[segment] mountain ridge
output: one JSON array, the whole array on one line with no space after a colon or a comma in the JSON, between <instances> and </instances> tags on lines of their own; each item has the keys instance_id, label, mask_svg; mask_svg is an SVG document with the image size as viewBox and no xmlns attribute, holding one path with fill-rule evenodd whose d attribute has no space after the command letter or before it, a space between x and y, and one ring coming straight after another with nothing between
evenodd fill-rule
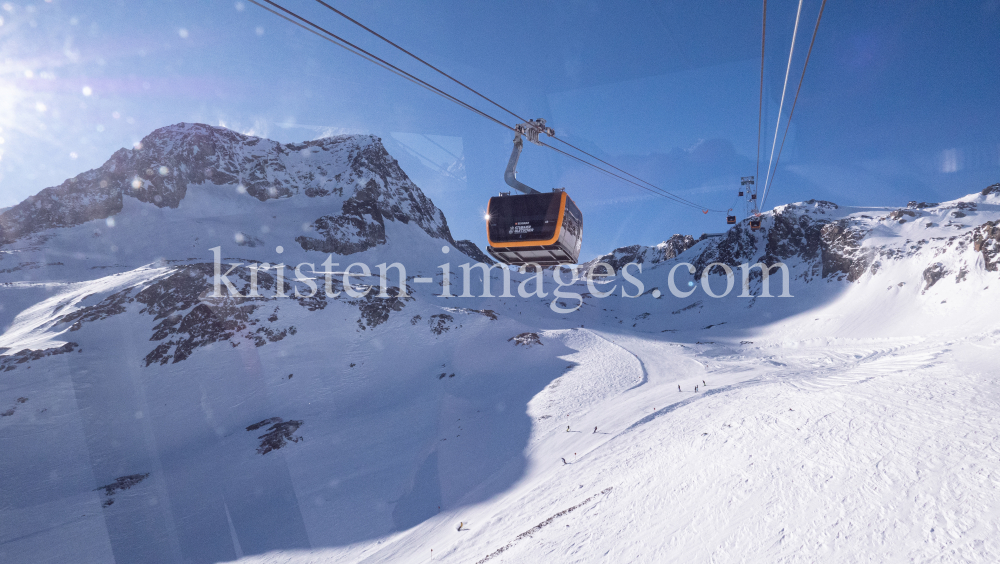
<instances>
[{"instance_id":1,"label":"mountain ridge","mask_svg":"<svg viewBox=\"0 0 1000 564\"><path fill-rule=\"evenodd\" d=\"M54 187L46 188L0 214L0 243L8 244L45 229L69 227L114 216L122 211L126 197L161 208L177 208L191 185L236 186L238 192L262 202L301 195L320 199L334 197L342 205L341 213L316 218L316 229L324 238L303 237L299 244L312 247L337 246L338 238L353 237L356 243L348 249L363 249L384 243L384 220L413 222L433 237L453 241L444 216L399 167L398 162L388 154L378 137L367 135L344 135L297 143L281 143L207 125L182 123L154 130L132 149L119 149L100 167L80 174Z\"/></svg>"}]
</instances>

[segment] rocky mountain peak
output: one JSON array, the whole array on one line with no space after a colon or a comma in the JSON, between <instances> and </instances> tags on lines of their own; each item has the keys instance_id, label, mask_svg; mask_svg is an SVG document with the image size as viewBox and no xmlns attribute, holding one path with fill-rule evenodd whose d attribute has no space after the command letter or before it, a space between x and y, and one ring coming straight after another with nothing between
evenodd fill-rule
<instances>
[{"instance_id":1,"label":"rocky mountain peak","mask_svg":"<svg viewBox=\"0 0 1000 564\"><path fill-rule=\"evenodd\" d=\"M125 197L163 208L177 209L193 185L215 190L227 187L226 193L235 198L253 198L261 202L294 197L318 198L317 209L343 209L315 219L314 228L324 238L302 237L300 243L307 249L331 248L354 253L384 242L384 221L413 222L433 237L453 241L444 216L409 178L375 135L345 135L285 144L203 124L180 123L154 130L132 149L120 149L103 165L42 191L0 214L0 244L9 244L24 236L55 228L65 228L122 213Z\"/></svg>"}]
</instances>

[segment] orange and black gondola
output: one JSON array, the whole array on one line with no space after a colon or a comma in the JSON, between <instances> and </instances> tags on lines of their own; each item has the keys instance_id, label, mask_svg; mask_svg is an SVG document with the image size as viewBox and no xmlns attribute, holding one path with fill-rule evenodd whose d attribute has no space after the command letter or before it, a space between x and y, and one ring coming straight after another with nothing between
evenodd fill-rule
<instances>
[{"instance_id":1,"label":"orange and black gondola","mask_svg":"<svg viewBox=\"0 0 1000 564\"><path fill-rule=\"evenodd\" d=\"M540 144L537 136L543 132L553 137L555 131L545 126L545 119L536 119L516 126L514 145L504 177L507 184L522 193L518 195L503 193L490 199L486 216L488 243L487 252L500 262L510 265L520 266L530 264L545 266L576 263L581 249L583 220L581 211L563 189L556 189L548 193L542 193L518 181L516 177L516 167L523 146L522 135L527 136L529 141Z\"/></svg>"},{"instance_id":2,"label":"orange and black gondola","mask_svg":"<svg viewBox=\"0 0 1000 564\"><path fill-rule=\"evenodd\" d=\"M576 263L580 252L582 240L582 212L563 190L557 190L550 193L540 193L517 195L502 195L491 198L488 206L488 253L502 263L518 266L533 263L545 266Z\"/></svg>"}]
</instances>

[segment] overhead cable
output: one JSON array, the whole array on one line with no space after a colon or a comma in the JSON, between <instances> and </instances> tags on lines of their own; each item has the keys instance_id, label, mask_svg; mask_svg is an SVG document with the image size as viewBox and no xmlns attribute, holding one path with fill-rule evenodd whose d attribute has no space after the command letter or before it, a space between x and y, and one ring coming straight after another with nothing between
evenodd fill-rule
<instances>
[{"instance_id":1,"label":"overhead cable","mask_svg":"<svg viewBox=\"0 0 1000 564\"><path fill-rule=\"evenodd\" d=\"M428 67L483 99L516 118L521 122L527 122L528 120L522 117L445 72L439 69L411 52L385 37L334 7L321 0L315 0L320 4L370 33Z\"/></svg>"},{"instance_id":2,"label":"overhead cable","mask_svg":"<svg viewBox=\"0 0 1000 564\"><path fill-rule=\"evenodd\" d=\"M658 195L669 198L676 203L697 209L704 210L701 206L685 201L679 200L671 194L667 196L659 192L655 192L649 188L611 172L596 165L541 141L540 144L555 151L596 169L606 174L627 182L652 193ZM708 211L719 212L723 210L708 209Z\"/></svg>"},{"instance_id":3,"label":"overhead cable","mask_svg":"<svg viewBox=\"0 0 1000 564\"><path fill-rule=\"evenodd\" d=\"M379 57L333 33L305 18L277 4L271 0L263 0L263 1L300 21L309 25L354 50L355 54L365 54L368 61L372 59L396 72L424 86L434 92L512 131L514 128L438 88L390 63ZM255 4L261 6L256 1L250 0Z\"/></svg>"},{"instance_id":4,"label":"overhead cable","mask_svg":"<svg viewBox=\"0 0 1000 564\"><path fill-rule=\"evenodd\" d=\"M792 117L802 85L806 70L816 38L820 22L827 0L823 0L820 9L814 29L800 79L783 135L782 140L775 163L775 170L770 179L765 187L761 200L761 206L762 208L769 191L770 186L773 182L774 176L777 172L777 167L785 142Z\"/></svg>"},{"instance_id":5,"label":"overhead cable","mask_svg":"<svg viewBox=\"0 0 1000 564\"><path fill-rule=\"evenodd\" d=\"M334 33L270 0L261 0L285 14L279 13L253 0L248 1L306 30L387 70L484 117L516 133L515 128L455 97L408 72L335 34ZM676 203L699 209L706 209L701 206L655 186L577 148L577 150L653 187L656 191L648 187L618 175L545 143L541 144L609 175L636 186L653 194L668 198ZM326 4L320 3L355 23L414 58L512 115L522 119L514 113L421 59L413 54ZM722 211L708 208L708 211Z\"/></svg>"},{"instance_id":6,"label":"overhead cable","mask_svg":"<svg viewBox=\"0 0 1000 564\"><path fill-rule=\"evenodd\" d=\"M322 0L315 0L320 4L397 49L471 92L524 123L528 120L433 65L389 39ZM657 190L670 195L680 202L685 202L700 209L704 209L700 205L659 187L581 149L558 137L553 137L558 141L578 151L583 154L608 166ZM722 211L709 209L709 211Z\"/></svg>"},{"instance_id":7,"label":"overhead cable","mask_svg":"<svg viewBox=\"0 0 1000 564\"><path fill-rule=\"evenodd\" d=\"M362 53L357 51L335 39L324 35L278 12L267 6L262 5L255 0L248 0L248 1L277 16L323 39L387 70L415 84L433 92L429 87L414 79Z\"/></svg>"},{"instance_id":8,"label":"overhead cable","mask_svg":"<svg viewBox=\"0 0 1000 564\"><path fill-rule=\"evenodd\" d=\"M800 19L803 0L799 0L788 61L781 98L776 125L767 174L765 177L765 188L767 185L767 178L769 178L771 173L771 166L774 156L777 138L780 127L781 115L783 107L794 50L798 27Z\"/></svg>"},{"instance_id":9,"label":"overhead cable","mask_svg":"<svg viewBox=\"0 0 1000 564\"><path fill-rule=\"evenodd\" d=\"M762 116L763 84L764 73L765 51L766 21L766 14L767 0L763 0L763 17L762 22L761 45L760 83L759 100L758 126L757 145L757 158L755 175L755 179L759 179L760 150L760 146L762 123Z\"/></svg>"}]
</instances>

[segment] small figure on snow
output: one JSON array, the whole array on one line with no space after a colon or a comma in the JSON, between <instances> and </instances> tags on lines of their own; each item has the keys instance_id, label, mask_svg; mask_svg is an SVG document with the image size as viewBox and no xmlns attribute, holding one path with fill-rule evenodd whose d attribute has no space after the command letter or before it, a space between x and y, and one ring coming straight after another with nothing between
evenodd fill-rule
<instances>
[{"instance_id":1,"label":"small figure on snow","mask_svg":"<svg viewBox=\"0 0 1000 564\"><path fill-rule=\"evenodd\" d=\"M707 385L703 379L703 385L707 386Z\"/></svg>"},{"instance_id":2,"label":"small figure on snow","mask_svg":"<svg viewBox=\"0 0 1000 564\"><path fill-rule=\"evenodd\" d=\"M681 391L681 387L678 383L678 391L681 392L682 390Z\"/></svg>"},{"instance_id":3,"label":"small figure on snow","mask_svg":"<svg viewBox=\"0 0 1000 564\"><path fill-rule=\"evenodd\" d=\"M699 389L699 387L697 384L694 389L695 393L697 393Z\"/></svg>"},{"instance_id":4,"label":"small figure on snow","mask_svg":"<svg viewBox=\"0 0 1000 564\"><path fill-rule=\"evenodd\" d=\"M566 432L570 432L570 426L567 426Z\"/></svg>"},{"instance_id":5,"label":"small figure on snow","mask_svg":"<svg viewBox=\"0 0 1000 564\"><path fill-rule=\"evenodd\" d=\"M593 434L596 434L598 428L599 427L595 426L593 432Z\"/></svg>"},{"instance_id":6,"label":"small figure on snow","mask_svg":"<svg viewBox=\"0 0 1000 564\"><path fill-rule=\"evenodd\" d=\"M463 527L464 523L465 522L460 522L457 529L459 531L461 531Z\"/></svg>"},{"instance_id":7,"label":"small figure on snow","mask_svg":"<svg viewBox=\"0 0 1000 564\"><path fill-rule=\"evenodd\" d=\"M564 465L568 464L564 457L561 458L561 459Z\"/></svg>"}]
</instances>

